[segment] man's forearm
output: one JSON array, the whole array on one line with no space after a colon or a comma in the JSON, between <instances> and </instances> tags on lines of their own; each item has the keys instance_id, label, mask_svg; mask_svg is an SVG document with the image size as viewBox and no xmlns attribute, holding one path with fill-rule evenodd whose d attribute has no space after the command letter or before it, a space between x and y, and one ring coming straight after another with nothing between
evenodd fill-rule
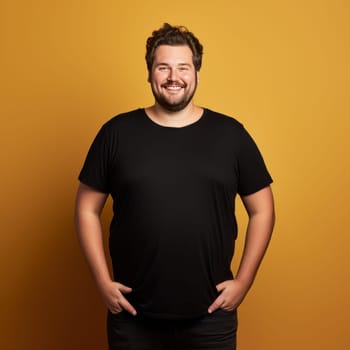
<instances>
[{"instance_id":1,"label":"man's forearm","mask_svg":"<svg viewBox=\"0 0 350 350\"><path fill-rule=\"evenodd\" d=\"M209 314L220 308L229 311L233 310L240 305L251 286L253 282L270 240L274 223L274 209L271 189L268 187L252 195L242 198L248 213L249 217L244 250L237 275L235 279L222 282L215 286L220 294L208 308Z\"/></svg>"},{"instance_id":2,"label":"man's forearm","mask_svg":"<svg viewBox=\"0 0 350 350\"><path fill-rule=\"evenodd\" d=\"M80 243L83 252L97 284L100 287L104 283L111 281L111 277L109 271L104 250L101 224L99 216L94 213L79 211L76 212L76 221L77 233Z\"/></svg>"},{"instance_id":3,"label":"man's forearm","mask_svg":"<svg viewBox=\"0 0 350 350\"><path fill-rule=\"evenodd\" d=\"M250 216L248 224L244 248L242 257L236 278L242 280L250 287L254 280L256 274L266 251L271 237L274 224L274 211L269 212L257 213Z\"/></svg>"}]
</instances>

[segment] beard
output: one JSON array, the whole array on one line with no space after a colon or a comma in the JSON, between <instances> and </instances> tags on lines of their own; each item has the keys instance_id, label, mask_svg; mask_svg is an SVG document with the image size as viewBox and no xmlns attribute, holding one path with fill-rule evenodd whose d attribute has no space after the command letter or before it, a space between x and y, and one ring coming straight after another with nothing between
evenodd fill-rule
<instances>
[{"instance_id":1,"label":"beard","mask_svg":"<svg viewBox=\"0 0 350 350\"><path fill-rule=\"evenodd\" d=\"M152 92L157 103L167 111L172 112L177 112L182 110L190 103L193 98L196 91L197 85L197 76L195 80L195 85L192 91L189 91L184 94L181 99L173 101L165 95L163 93L159 93L155 90L151 84L152 88ZM175 81L169 81L161 86L165 88L165 87L169 86L179 86L184 89L188 88L186 83L181 84Z\"/></svg>"}]
</instances>

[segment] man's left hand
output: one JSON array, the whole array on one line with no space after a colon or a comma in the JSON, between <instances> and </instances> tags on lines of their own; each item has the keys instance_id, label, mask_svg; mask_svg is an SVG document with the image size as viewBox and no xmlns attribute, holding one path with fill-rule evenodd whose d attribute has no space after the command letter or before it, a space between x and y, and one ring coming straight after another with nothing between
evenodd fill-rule
<instances>
[{"instance_id":1,"label":"man's left hand","mask_svg":"<svg viewBox=\"0 0 350 350\"><path fill-rule=\"evenodd\" d=\"M212 313L220 308L226 311L232 311L240 305L249 289L249 286L238 279L232 280L226 280L215 286L220 294L213 303L209 307L207 312Z\"/></svg>"}]
</instances>

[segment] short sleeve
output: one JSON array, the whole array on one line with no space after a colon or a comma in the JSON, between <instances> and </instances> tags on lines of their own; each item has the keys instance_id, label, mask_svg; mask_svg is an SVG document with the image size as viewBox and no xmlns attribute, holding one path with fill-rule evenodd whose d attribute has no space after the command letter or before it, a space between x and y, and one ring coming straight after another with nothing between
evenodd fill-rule
<instances>
[{"instance_id":1,"label":"short sleeve","mask_svg":"<svg viewBox=\"0 0 350 350\"><path fill-rule=\"evenodd\" d=\"M238 164L239 178L237 191L239 195L244 196L254 193L262 189L272 183L273 181L268 171L263 158L255 142L242 125L240 144L238 155Z\"/></svg>"},{"instance_id":2,"label":"short sleeve","mask_svg":"<svg viewBox=\"0 0 350 350\"><path fill-rule=\"evenodd\" d=\"M78 178L82 183L99 191L105 193L110 193L110 189L112 165L113 158L117 151L117 136L116 132L112 132L105 124L99 131L90 147L81 171Z\"/></svg>"}]
</instances>

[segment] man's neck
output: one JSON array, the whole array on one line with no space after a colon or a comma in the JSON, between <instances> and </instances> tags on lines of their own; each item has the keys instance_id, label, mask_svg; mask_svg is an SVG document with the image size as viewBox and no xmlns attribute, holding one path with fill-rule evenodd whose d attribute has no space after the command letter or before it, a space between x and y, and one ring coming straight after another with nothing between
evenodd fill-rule
<instances>
[{"instance_id":1,"label":"man's neck","mask_svg":"<svg viewBox=\"0 0 350 350\"><path fill-rule=\"evenodd\" d=\"M160 125L168 127L183 127L194 123L200 119L203 113L203 108L202 108L191 103L180 111L174 112L168 111L161 107L160 105L156 104L145 109L146 114L151 120Z\"/></svg>"}]
</instances>

